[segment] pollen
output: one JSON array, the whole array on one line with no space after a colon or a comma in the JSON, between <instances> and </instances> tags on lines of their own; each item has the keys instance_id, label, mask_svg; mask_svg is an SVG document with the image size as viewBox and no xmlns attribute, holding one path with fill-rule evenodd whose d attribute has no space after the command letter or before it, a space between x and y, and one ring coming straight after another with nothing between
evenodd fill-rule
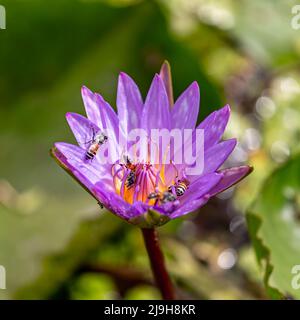
<instances>
[{"instance_id":1,"label":"pollen","mask_svg":"<svg viewBox=\"0 0 300 320\"><path fill-rule=\"evenodd\" d=\"M148 164L138 163L140 164L134 164L129 168L124 164L120 164L113 166L113 175L115 188L117 193L127 202L132 204L137 201L147 202L148 196L151 192L157 191L161 191L167 188L164 183L161 173L154 165Z\"/></svg>"}]
</instances>

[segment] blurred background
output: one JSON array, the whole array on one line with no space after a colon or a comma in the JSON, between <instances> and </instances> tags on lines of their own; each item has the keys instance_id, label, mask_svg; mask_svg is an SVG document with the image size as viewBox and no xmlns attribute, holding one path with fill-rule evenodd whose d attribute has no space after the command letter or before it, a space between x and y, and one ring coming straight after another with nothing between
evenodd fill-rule
<instances>
[{"instance_id":1,"label":"blurred background","mask_svg":"<svg viewBox=\"0 0 300 320\"><path fill-rule=\"evenodd\" d=\"M225 166L252 164L256 170L244 181L212 200L199 212L171 222L159 229L169 268L181 298L196 299L237 299L300 298L300 286L294 266L300 264L300 159L299 155L300 121L300 31L292 28L292 8L298 1L274 0L162 0L150 1L118 0L54 0L50 2L39 0L1 0L6 9L6 30L0 30L0 263L6 270L6 290L0 289L0 299L159 299L160 295L153 284L146 254L139 229L125 223L104 210L49 157L49 150L55 141L75 142L64 118L66 111L84 113L80 92L82 84L100 93L115 107L118 72L124 71L134 78L145 96L153 76L166 58L171 63L175 98L193 81L198 81L201 92L200 121L211 112L229 103L233 112L224 138L238 137L239 144Z\"/></svg>"}]
</instances>

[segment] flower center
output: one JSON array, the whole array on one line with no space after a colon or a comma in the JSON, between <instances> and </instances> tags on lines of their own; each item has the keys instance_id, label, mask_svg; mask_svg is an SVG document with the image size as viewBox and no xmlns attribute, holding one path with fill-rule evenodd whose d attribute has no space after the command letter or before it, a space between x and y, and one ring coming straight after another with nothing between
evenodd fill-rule
<instances>
[{"instance_id":1,"label":"flower center","mask_svg":"<svg viewBox=\"0 0 300 320\"><path fill-rule=\"evenodd\" d=\"M163 170L159 170L157 166L147 163L141 163L135 164L131 163L119 164L115 164L112 169L112 173L115 187L117 193L127 202L132 204L137 201L148 202L155 202L148 199L149 194L156 192L163 192L169 188L164 181L164 175Z\"/></svg>"}]
</instances>

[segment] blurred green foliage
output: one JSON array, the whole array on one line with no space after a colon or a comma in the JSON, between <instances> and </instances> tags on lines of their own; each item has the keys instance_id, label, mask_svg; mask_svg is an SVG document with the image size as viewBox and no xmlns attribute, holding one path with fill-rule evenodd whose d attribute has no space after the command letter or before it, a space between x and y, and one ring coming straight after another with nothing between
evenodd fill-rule
<instances>
[{"instance_id":1,"label":"blurred green foliage","mask_svg":"<svg viewBox=\"0 0 300 320\"><path fill-rule=\"evenodd\" d=\"M283 201L277 204L270 195L277 193L280 184L286 185L295 180L299 159L289 160L299 149L300 125L300 78L299 67L300 43L299 31L291 29L291 8L297 1L245 0L238 1L170 0L145 1L121 0L55 0L50 3L39 0L1 0L7 11L7 30L0 30L0 168L0 264L7 269L7 290L0 290L0 299L24 298L33 299L131 299L160 298L154 285L139 230L100 210L95 201L70 179L49 156L48 151L55 141L74 141L63 115L68 111L84 113L79 90L83 84L100 93L115 107L117 79L119 71L126 71L137 81L144 97L153 76L165 59L171 62L175 97L194 80L199 81L201 92L201 108L199 119L227 103L231 103L232 115L225 137L238 137L239 143L227 166L249 163L255 166L255 172L235 189L212 201L196 215L171 222L160 229L168 264L182 298L225 298L260 299L273 292L263 290L263 283L284 295L300 296L290 288L290 266L299 260L299 252L293 249L294 238L280 221ZM253 261L254 252L248 238L243 214L253 201L252 210L260 223L250 222L250 229L260 261L262 247L267 250L262 256L271 255L269 267L263 266L260 273ZM236 252L233 268L226 269L219 258L229 248ZM263 182L280 164L281 168L265 183L259 198L255 201ZM294 219L289 227L299 233L299 222ZM267 247L257 246L256 238L262 238ZM269 230L274 224L278 230L269 237ZM283 239L280 243L272 237L283 234ZM299 212L299 204L296 200L294 211ZM282 259L282 250L288 256ZM299 199L299 187L295 196Z\"/></svg>"}]
</instances>

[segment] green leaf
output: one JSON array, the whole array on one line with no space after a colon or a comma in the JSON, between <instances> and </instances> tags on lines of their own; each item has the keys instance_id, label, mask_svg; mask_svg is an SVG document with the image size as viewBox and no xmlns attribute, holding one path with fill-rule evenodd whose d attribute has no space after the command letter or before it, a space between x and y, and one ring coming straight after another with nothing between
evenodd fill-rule
<instances>
[{"instance_id":1,"label":"green leaf","mask_svg":"<svg viewBox=\"0 0 300 320\"><path fill-rule=\"evenodd\" d=\"M296 275L291 272L295 265L300 265L300 224L299 219L300 197L300 155L297 155L275 171L266 181L263 186L261 191L251 207L247 215L247 219L250 235L252 239L258 261L264 272L264 280L268 294L274 299L291 296L300 299L300 290L292 286L292 282Z\"/></svg>"}]
</instances>

